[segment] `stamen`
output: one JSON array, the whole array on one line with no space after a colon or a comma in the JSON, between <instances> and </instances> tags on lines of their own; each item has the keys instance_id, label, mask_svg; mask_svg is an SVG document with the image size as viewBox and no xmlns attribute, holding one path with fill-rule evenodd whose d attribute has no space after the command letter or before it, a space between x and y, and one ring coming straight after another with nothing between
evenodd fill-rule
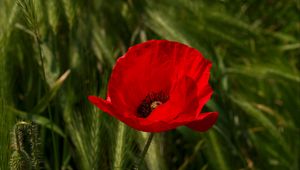
<instances>
[{"instance_id":1,"label":"stamen","mask_svg":"<svg viewBox=\"0 0 300 170\"><path fill-rule=\"evenodd\" d=\"M159 106L160 105L166 102L169 98L169 97L166 92L161 91L160 92L154 93L149 93L141 103L138 107L137 110L137 116L140 117L145 118L149 116L153 110Z\"/></svg>"},{"instance_id":2,"label":"stamen","mask_svg":"<svg viewBox=\"0 0 300 170\"><path fill-rule=\"evenodd\" d=\"M153 110L158 106L162 104L162 102L160 101L154 101L153 103L152 101L150 108L151 106L151 110Z\"/></svg>"}]
</instances>

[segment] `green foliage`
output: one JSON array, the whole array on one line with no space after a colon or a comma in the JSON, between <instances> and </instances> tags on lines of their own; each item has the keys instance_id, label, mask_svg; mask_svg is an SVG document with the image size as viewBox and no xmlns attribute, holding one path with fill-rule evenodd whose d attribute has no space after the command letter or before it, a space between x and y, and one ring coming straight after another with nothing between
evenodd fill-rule
<instances>
[{"instance_id":1,"label":"green foliage","mask_svg":"<svg viewBox=\"0 0 300 170\"><path fill-rule=\"evenodd\" d=\"M0 0L0 7L0 170L9 169L9 160L13 165L32 166L26 159L30 156L29 152L10 147L10 131L19 119L32 121L42 127L39 134L44 168L53 170L64 169L133 169L147 138L147 134L137 132L97 109L87 102L87 95L105 96L108 78L116 59L127 51L128 46L151 39L167 39L182 42L198 49L213 62L211 85L215 91L213 98L206 106L203 111L217 110L220 114L217 124L209 132L200 134L183 127L166 133L156 134L147 154L142 169L222 169L226 170L235 169L299 169L300 156L300 118L298 112L300 104L300 40L300 2L295 0L279 1L266 1L216 0L212 1L180 0L148 1L130 0L126 1L82 0Z\"/></svg>"}]
</instances>

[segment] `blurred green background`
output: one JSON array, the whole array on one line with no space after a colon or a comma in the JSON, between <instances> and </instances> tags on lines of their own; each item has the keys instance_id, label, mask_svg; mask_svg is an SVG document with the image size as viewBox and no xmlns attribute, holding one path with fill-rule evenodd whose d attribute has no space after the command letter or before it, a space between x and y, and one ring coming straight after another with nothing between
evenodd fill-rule
<instances>
[{"instance_id":1,"label":"blurred green background","mask_svg":"<svg viewBox=\"0 0 300 170\"><path fill-rule=\"evenodd\" d=\"M86 97L91 94L105 97L107 82L113 66L117 58L126 52L129 46L151 39L167 39L187 44L201 51L205 57L212 61L211 81L214 91L213 99L205 106L204 111L218 111L220 116L215 126L206 133L198 133L183 127L168 132L156 134L141 169L158 170L170 169L191 170L250 170L254 169L300 170L300 74L300 0L177 0L59 0L0 0L0 85L1 89L0 112L0 170L13 169L11 156L16 150L15 134L26 136L32 148L25 151L39 154L36 161L42 169L53 170L81 170L132 169L145 143L148 133L137 132L97 109L88 102ZM29 126L14 125L21 120L33 123L31 130L26 130Z\"/></svg>"}]
</instances>

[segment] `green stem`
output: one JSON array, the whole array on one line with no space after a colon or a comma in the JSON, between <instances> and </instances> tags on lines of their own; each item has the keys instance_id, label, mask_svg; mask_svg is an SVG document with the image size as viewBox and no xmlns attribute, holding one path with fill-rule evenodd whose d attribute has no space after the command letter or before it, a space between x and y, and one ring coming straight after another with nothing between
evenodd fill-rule
<instances>
[{"instance_id":1,"label":"green stem","mask_svg":"<svg viewBox=\"0 0 300 170\"><path fill-rule=\"evenodd\" d=\"M46 76L44 63L44 59L42 51L41 42L41 38L40 38L37 26L37 24L35 24L34 28L34 32L38 48L40 60L41 60L42 73L44 81L44 87L46 92L48 91L47 86ZM58 155L58 147L56 141L56 140L53 129L53 119L50 106L48 105L47 104L47 109L49 117L51 121L51 126L50 124L51 130L51 135L53 143L53 148L55 156L56 155ZM55 169L58 170L59 168L58 157L55 157L54 162Z\"/></svg>"},{"instance_id":2,"label":"green stem","mask_svg":"<svg viewBox=\"0 0 300 170\"><path fill-rule=\"evenodd\" d=\"M139 169L142 164L144 160L144 158L149 148L153 138L154 134L155 133L150 133L149 137L148 138L145 146L138 161L137 165L136 170L140 170Z\"/></svg>"}]
</instances>

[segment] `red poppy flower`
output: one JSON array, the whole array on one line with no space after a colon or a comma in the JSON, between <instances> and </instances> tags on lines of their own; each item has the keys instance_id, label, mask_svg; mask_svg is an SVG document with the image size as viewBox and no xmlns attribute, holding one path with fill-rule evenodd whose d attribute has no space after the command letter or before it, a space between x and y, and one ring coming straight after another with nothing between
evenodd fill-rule
<instances>
[{"instance_id":1,"label":"red poppy flower","mask_svg":"<svg viewBox=\"0 0 300 170\"><path fill-rule=\"evenodd\" d=\"M218 116L218 112L201 113L201 109L210 98L213 92L208 82L210 73L211 62L203 57L201 53L195 49L179 43L165 40L152 40L139 44L129 48L128 52L117 60L116 64L112 72L108 85L107 100L92 96L87 97L91 102L103 111L106 112L120 120L129 126L141 131L152 132L158 132L170 130L182 125L198 131L207 131L216 121Z\"/></svg>"}]
</instances>

